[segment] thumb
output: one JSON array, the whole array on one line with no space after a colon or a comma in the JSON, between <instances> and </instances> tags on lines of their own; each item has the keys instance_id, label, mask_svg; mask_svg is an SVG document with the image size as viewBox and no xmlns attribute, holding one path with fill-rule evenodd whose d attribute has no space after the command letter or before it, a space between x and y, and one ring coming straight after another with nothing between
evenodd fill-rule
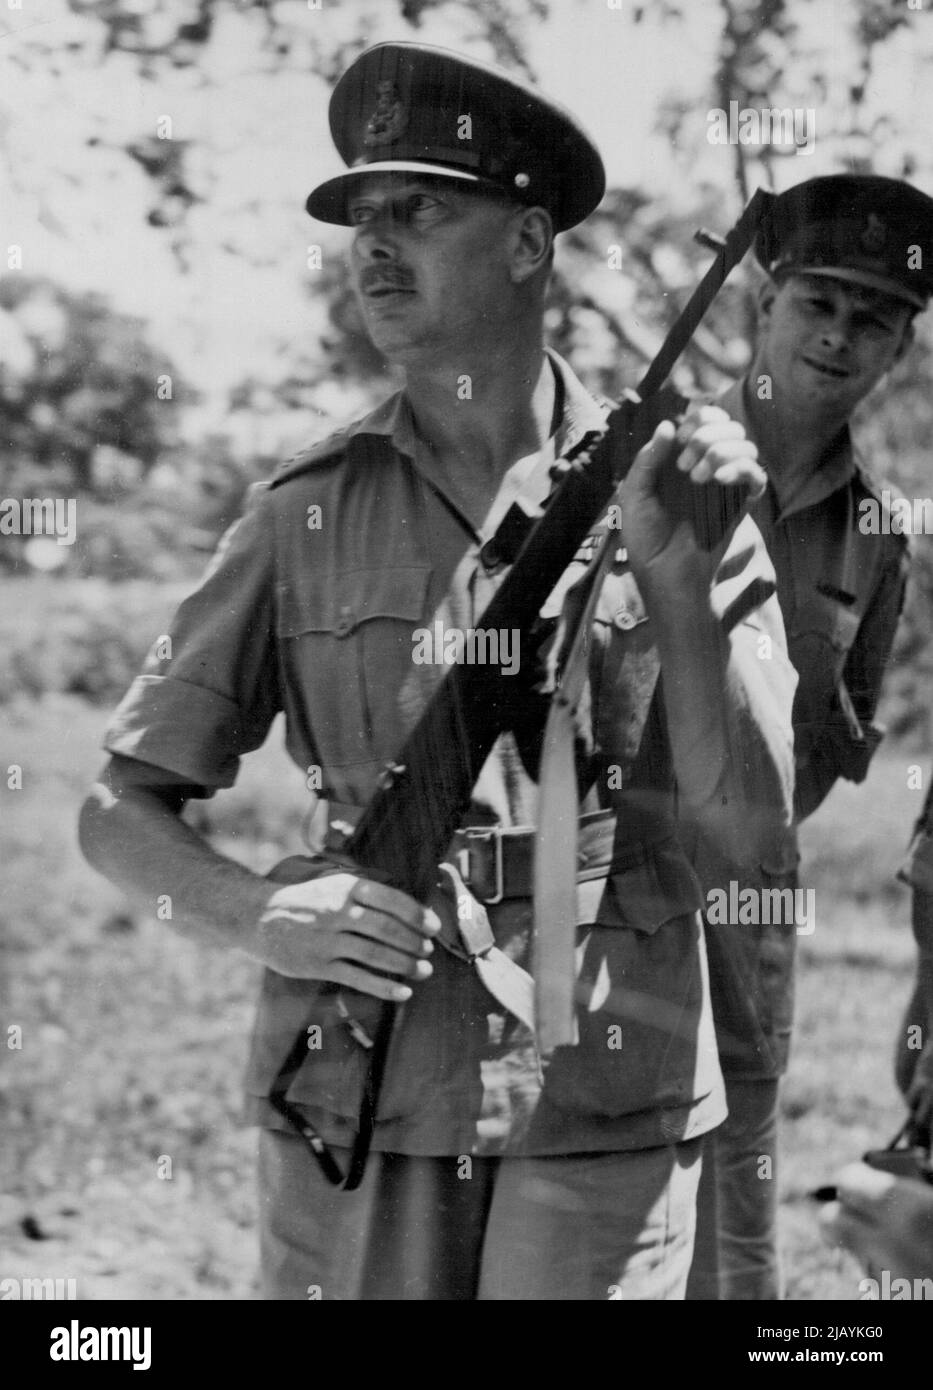
<instances>
[{"instance_id":1,"label":"thumb","mask_svg":"<svg viewBox=\"0 0 933 1390\"><path fill-rule=\"evenodd\" d=\"M637 454L632 467L629 481L637 490L650 494L657 492L660 472L670 460L675 443L677 427L673 420L664 420L657 427L652 437Z\"/></svg>"}]
</instances>

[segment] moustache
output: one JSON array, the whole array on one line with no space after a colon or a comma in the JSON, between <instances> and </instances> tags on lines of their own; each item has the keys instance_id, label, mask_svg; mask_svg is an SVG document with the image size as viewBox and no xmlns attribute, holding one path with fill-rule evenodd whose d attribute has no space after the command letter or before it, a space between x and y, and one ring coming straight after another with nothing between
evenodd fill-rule
<instances>
[{"instance_id":1,"label":"moustache","mask_svg":"<svg viewBox=\"0 0 933 1390\"><path fill-rule=\"evenodd\" d=\"M413 287L414 279L412 272L405 267L391 264L379 265L371 265L363 266L359 276L359 287L363 294L377 288L387 288L407 290Z\"/></svg>"}]
</instances>

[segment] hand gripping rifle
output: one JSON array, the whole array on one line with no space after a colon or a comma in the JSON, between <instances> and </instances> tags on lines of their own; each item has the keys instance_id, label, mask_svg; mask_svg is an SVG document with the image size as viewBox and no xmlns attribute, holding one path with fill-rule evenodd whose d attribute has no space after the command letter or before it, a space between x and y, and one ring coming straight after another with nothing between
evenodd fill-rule
<instances>
[{"instance_id":1,"label":"hand gripping rifle","mask_svg":"<svg viewBox=\"0 0 933 1390\"><path fill-rule=\"evenodd\" d=\"M516 687L496 665L451 666L395 760L388 765L344 852L361 871L425 903L436 884L438 864L469 805L478 775L498 735L510 728L515 717ZM608 417L606 432L566 460L564 476L524 540L511 568L479 620L483 629L529 631L545 601L661 420L670 415L670 404L659 398L660 389L731 270L741 261L770 211L773 195L759 188L724 240L700 231L696 239L718 250L716 258L697 287L638 386ZM347 1174L343 1174L325 1142L285 1094L307 1056L307 1031L300 1032L274 1081L269 1100L308 1144L330 1182L350 1192L361 1182L374 1130L380 1092L397 1006L384 1002L373 1040L356 1135ZM712 549L744 509L746 489L694 484L673 469L661 491L668 508L691 516L701 545Z\"/></svg>"}]
</instances>

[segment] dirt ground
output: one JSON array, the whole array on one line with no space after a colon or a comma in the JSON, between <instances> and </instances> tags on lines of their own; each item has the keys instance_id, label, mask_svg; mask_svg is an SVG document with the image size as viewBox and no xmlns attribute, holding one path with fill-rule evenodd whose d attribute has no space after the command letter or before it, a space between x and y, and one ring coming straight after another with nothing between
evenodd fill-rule
<instances>
[{"instance_id":1,"label":"dirt ground","mask_svg":"<svg viewBox=\"0 0 933 1390\"><path fill-rule=\"evenodd\" d=\"M101 759L97 747L106 714L71 698L6 711L0 743L0 842L2 846L0 977L0 1278L75 1278L79 1299L256 1299L255 1134L238 1126L240 1082L248 1041L257 971L247 962L183 940L163 922L137 914L81 860L74 834L78 805ZM888 1141L900 1122L900 1107L890 1076L894 1031L908 993L913 959L905 891L892 881L915 811L904 789L909 755L887 751L864 788L843 787L819 814L808 836L804 882L817 884L817 928L802 943L796 1044L783 1100L785 1161L779 1177L790 1298L857 1299L860 1272L851 1260L821 1243L808 1191L865 1148ZM300 778L277 749L256 757L239 786L211 811L221 847L263 871L285 850L294 850L303 794ZM22 790L7 787L6 769L22 766Z\"/></svg>"}]
</instances>

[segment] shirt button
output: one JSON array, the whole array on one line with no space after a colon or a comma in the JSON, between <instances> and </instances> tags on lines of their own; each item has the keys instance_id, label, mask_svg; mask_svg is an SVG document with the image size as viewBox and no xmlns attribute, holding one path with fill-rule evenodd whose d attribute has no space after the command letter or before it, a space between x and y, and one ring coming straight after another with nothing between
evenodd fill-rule
<instances>
[{"instance_id":1,"label":"shirt button","mask_svg":"<svg viewBox=\"0 0 933 1390\"><path fill-rule=\"evenodd\" d=\"M341 608L334 628L335 635L339 637L345 637L353 630L354 624L354 617L351 609L345 606Z\"/></svg>"},{"instance_id":2,"label":"shirt button","mask_svg":"<svg viewBox=\"0 0 933 1390\"><path fill-rule=\"evenodd\" d=\"M615 625L622 630L627 631L633 629L637 624L637 619L633 613L626 608L622 608L616 612L614 619Z\"/></svg>"}]
</instances>

